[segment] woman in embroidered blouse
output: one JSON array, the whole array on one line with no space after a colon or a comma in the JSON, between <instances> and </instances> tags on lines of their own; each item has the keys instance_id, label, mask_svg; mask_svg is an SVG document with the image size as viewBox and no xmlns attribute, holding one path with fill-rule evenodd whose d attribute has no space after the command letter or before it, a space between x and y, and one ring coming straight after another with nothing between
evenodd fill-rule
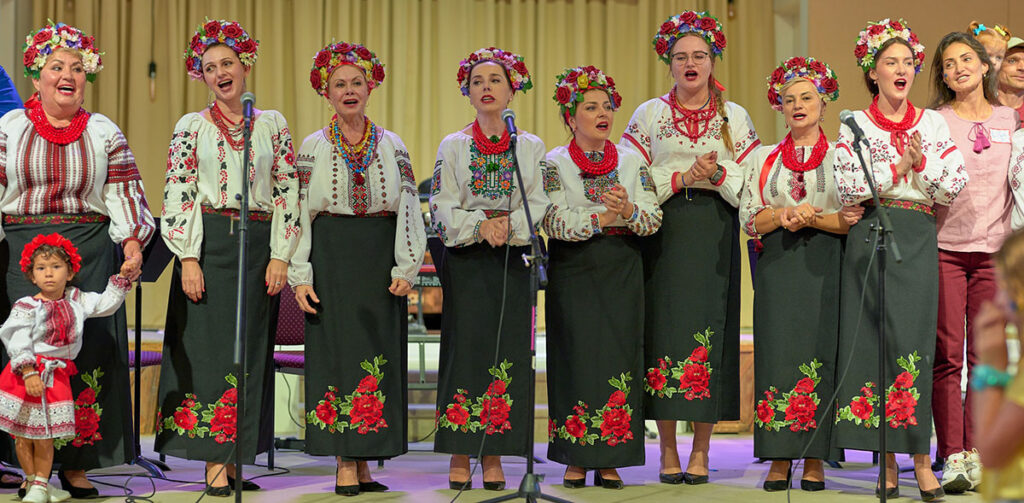
<instances>
[{"instance_id":1,"label":"woman in embroidered blouse","mask_svg":"<svg viewBox=\"0 0 1024 503\"><path fill-rule=\"evenodd\" d=\"M567 488L584 487L586 469L595 469L595 482L616 490L624 486L615 468L644 464L642 401L643 329L643 271L640 244L634 236L648 236L659 229L662 213L646 166L638 152L608 142L616 110L621 102L612 78L591 65L564 70L556 79L556 99L564 122L574 135L570 143L550 151L545 158L544 189L552 204L542 224L549 238L550 271L546 297L548 355L549 459L568 465L563 483Z\"/></svg>"},{"instance_id":2,"label":"woman in embroidered blouse","mask_svg":"<svg viewBox=\"0 0 1024 503\"><path fill-rule=\"evenodd\" d=\"M362 45L341 42L328 45L315 55L310 84L337 111L329 125L308 136L300 148L296 165L300 175L300 219L303 232L289 268L289 280L300 308L309 314L306 324L306 386L307 408L306 451L314 455L337 455L336 494L352 495L364 491L382 491L388 488L372 480L366 460L391 458L407 452L407 296L422 263L426 240L413 171L405 145L397 135L376 125L364 114L370 94L385 79L382 61Z\"/></svg>"},{"instance_id":3,"label":"woman in embroidered blouse","mask_svg":"<svg viewBox=\"0 0 1024 503\"><path fill-rule=\"evenodd\" d=\"M444 294L437 402L439 417L434 451L452 454L449 477L451 489L471 488L469 455L477 455L483 442L484 489L497 490L505 487L500 455L529 456L526 431L533 423L532 399L527 394L530 371L530 329L529 270L519 257L528 250L530 232L525 217L524 204L528 204L535 225L540 225L549 204L541 183L541 165L546 151L540 138L520 130L515 151L525 186L526 202L521 198L513 167L510 137L500 117L517 91L524 92L533 86L522 56L493 47L477 50L459 64L458 80L462 91L477 112L473 124L447 136L440 145L433 175L430 205L432 224L446 247L441 275Z\"/></svg>"},{"instance_id":4,"label":"woman in embroidered blouse","mask_svg":"<svg viewBox=\"0 0 1024 503\"><path fill-rule=\"evenodd\" d=\"M294 166L291 138L284 118L276 110L256 111L252 126L252 167L249 173L250 193L246 365L247 377L246 412L240 426L236 425L235 408L237 377L230 359L234 344L235 319L228 314L236 311L238 257L234 221L238 215L243 141L241 95L257 55L257 43L236 22L212 21L199 26L185 55L187 72L195 80L202 79L216 98L206 110L182 116L175 127L169 150L161 233L165 243L176 256L169 303L158 401L160 411L156 449L165 454L206 461L208 494L229 496L235 465L222 465L234 446L237 427L244 430L243 458L250 462L269 446L262 432L272 418L272 405L267 398L272 385L270 321L275 299L287 277L287 264L297 245L299 236L298 179ZM259 488L246 480L246 490Z\"/></svg>"},{"instance_id":5,"label":"woman in embroidered blouse","mask_svg":"<svg viewBox=\"0 0 1024 503\"><path fill-rule=\"evenodd\" d=\"M92 38L73 27L58 23L47 25L25 38L25 75L31 78L37 92L24 109L12 110L0 119L0 211L3 215L4 246L7 251L6 308L17 298L35 293L35 287L20 273L19 252L37 234L58 232L74 241L91 268L76 278L83 290L101 290L111 275L120 269L122 251L135 279L141 269L143 247L154 234L153 219L144 197L142 181L133 155L122 132L108 117L82 109L86 82L92 80L103 65ZM99 494L86 478L84 470L123 464L134 460L127 352L127 329L125 311L120 308L114 316L85 322L85 343L75 362L80 375L71 379L75 397L90 395L102 387L94 406L82 407L84 420L78 422L77 435L73 442L58 443L54 459L63 469L59 474L63 487L79 498ZM13 461L13 453L4 453L4 461Z\"/></svg>"},{"instance_id":6,"label":"woman in embroidered blouse","mask_svg":"<svg viewBox=\"0 0 1024 503\"><path fill-rule=\"evenodd\" d=\"M760 143L747 112L737 104L723 100L721 86L713 75L715 57L721 57L726 41L719 22L707 13L687 11L667 19L653 39L658 57L668 65L676 84L667 95L646 101L635 110L620 143L638 151L649 167L665 217L660 231L644 242L645 288L645 418L657 420L661 443L660 481L671 484L708 482L708 455L711 432L716 421L739 418L739 316L740 274L739 227L736 210L751 151ZM686 472L681 469L676 444L676 420L694 421L695 434Z\"/></svg>"},{"instance_id":7,"label":"woman in embroidered blouse","mask_svg":"<svg viewBox=\"0 0 1024 503\"><path fill-rule=\"evenodd\" d=\"M841 287L839 362L854 360L839 390L839 412L833 435L838 448L877 450L878 426L889 428L886 492L898 495L897 468L893 451L912 454L921 496L927 501L941 496L942 490L930 467L929 447L931 412L932 367L936 341L938 258L933 205L949 205L968 181L963 159L951 137L945 119L935 111L915 109L907 96L924 59L924 48L903 21L886 19L869 25L861 34L854 53L865 73L865 81L875 98L868 110L853 113L871 146L865 156L870 165L877 191L893 222L903 262L888 261L886 276L887 383L877 383L877 270L873 261L874 234L879 218L860 164L852 149L853 135L846 125L841 126L835 154L835 178L841 204L848 205L867 204L862 220L850 229L844 253ZM886 386L888 404L879 404L878 386ZM885 418L874 412L884 406Z\"/></svg>"},{"instance_id":8,"label":"woman in embroidered blouse","mask_svg":"<svg viewBox=\"0 0 1024 503\"><path fill-rule=\"evenodd\" d=\"M793 458L805 458L800 488L811 492L825 489L822 459L828 459L833 418L828 399L834 392L839 313L838 308L842 237L863 211L860 206L841 213L833 176L833 149L820 126L827 103L838 98L838 83L835 74L827 65L812 58L794 57L782 63L768 78L768 102L783 115L790 132L780 144L760 147L753 156L753 169L749 169L740 202L739 219L748 235L760 238L763 247L756 270L754 308L756 406L754 456L773 461L762 487L767 491L787 490L790 485ZM795 312L789 308L793 299L809 291L819 296L817 300Z\"/></svg>"},{"instance_id":9,"label":"woman in embroidered blouse","mask_svg":"<svg viewBox=\"0 0 1024 503\"><path fill-rule=\"evenodd\" d=\"M937 456L945 460L941 485L947 493L961 493L980 483L980 466L972 435L973 413L970 388L962 401L960 379L963 368L966 339L968 373L972 373L977 358L971 334L975 317L983 302L993 299L997 291L994 263L991 258L1009 234L1013 200L1007 179L1010 173L1011 135L1017 125L1016 112L1011 108L999 105L995 89L997 69L981 42L961 32L953 32L944 37L937 48L932 64L935 99L930 108L937 110L946 121L952 138L964 159L966 170L971 179L952 204L936 208L939 255L939 300L937 341L933 377L934 392L932 401L937 440Z\"/></svg>"}]
</instances>

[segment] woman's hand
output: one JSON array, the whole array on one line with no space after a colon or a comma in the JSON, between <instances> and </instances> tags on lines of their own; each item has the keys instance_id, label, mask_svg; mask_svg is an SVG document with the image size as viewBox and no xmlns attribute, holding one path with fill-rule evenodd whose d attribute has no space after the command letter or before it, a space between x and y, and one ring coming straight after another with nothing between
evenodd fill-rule
<instances>
[{"instance_id":1,"label":"woman's hand","mask_svg":"<svg viewBox=\"0 0 1024 503\"><path fill-rule=\"evenodd\" d=\"M694 182L710 178L718 169L717 162L717 151L713 151L697 157L693 165L688 172Z\"/></svg>"},{"instance_id":2,"label":"woman's hand","mask_svg":"<svg viewBox=\"0 0 1024 503\"><path fill-rule=\"evenodd\" d=\"M34 397L40 397L44 391L43 383L38 373L23 377L23 378L27 394Z\"/></svg>"},{"instance_id":3,"label":"woman's hand","mask_svg":"<svg viewBox=\"0 0 1024 503\"><path fill-rule=\"evenodd\" d=\"M311 285L299 285L294 287L294 292L296 301L301 310L307 313L313 314L317 313L316 309L312 306L313 302L318 304L320 302L316 294Z\"/></svg>"},{"instance_id":4,"label":"woman's hand","mask_svg":"<svg viewBox=\"0 0 1024 503\"><path fill-rule=\"evenodd\" d=\"M507 242L509 231L509 221L508 216L502 216L483 221L480 225L479 232L479 236L487 242L493 247L503 246Z\"/></svg>"},{"instance_id":5,"label":"woman's hand","mask_svg":"<svg viewBox=\"0 0 1024 503\"><path fill-rule=\"evenodd\" d=\"M141 245L138 240L131 239L124 243L123 248L125 259L120 269L120 274L132 281L136 279L141 275L142 257Z\"/></svg>"},{"instance_id":6,"label":"woman's hand","mask_svg":"<svg viewBox=\"0 0 1024 503\"><path fill-rule=\"evenodd\" d=\"M284 284L287 279L287 263L278 259L270 259L266 270L265 279L267 290L267 294L271 296L277 295L283 289Z\"/></svg>"},{"instance_id":7,"label":"woman's hand","mask_svg":"<svg viewBox=\"0 0 1024 503\"><path fill-rule=\"evenodd\" d=\"M205 287L204 276L197 258L187 258L181 259L182 269L182 288L186 296L193 302L199 302L205 291Z\"/></svg>"},{"instance_id":8,"label":"woman's hand","mask_svg":"<svg viewBox=\"0 0 1024 503\"><path fill-rule=\"evenodd\" d=\"M897 175L902 177L908 174L911 169L919 167L923 160L923 154L922 141L920 133L916 131L911 135L909 144L905 147L903 155L900 160L896 165Z\"/></svg>"},{"instance_id":9,"label":"woman's hand","mask_svg":"<svg viewBox=\"0 0 1024 503\"><path fill-rule=\"evenodd\" d=\"M863 215L865 208L860 204L852 206L843 206L839 212L840 217L848 226L852 226L859 222Z\"/></svg>"},{"instance_id":10,"label":"woman's hand","mask_svg":"<svg viewBox=\"0 0 1024 503\"><path fill-rule=\"evenodd\" d=\"M781 225L792 233L814 223L818 215L822 210L822 208L812 206L809 204L805 203L795 207L786 207L781 210L779 217Z\"/></svg>"},{"instance_id":11,"label":"woman's hand","mask_svg":"<svg viewBox=\"0 0 1024 503\"><path fill-rule=\"evenodd\" d=\"M407 296L412 290L412 286L407 280L400 278L393 278L390 286L389 287L389 292L396 296Z\"/></svg>"}]
</instances>

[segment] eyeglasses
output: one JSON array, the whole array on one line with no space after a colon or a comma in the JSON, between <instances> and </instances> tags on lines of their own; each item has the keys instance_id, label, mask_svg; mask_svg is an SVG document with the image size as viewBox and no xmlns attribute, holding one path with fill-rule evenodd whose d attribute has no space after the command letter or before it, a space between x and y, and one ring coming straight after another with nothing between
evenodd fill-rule
<instances>
[{"instance_id":1,"label":"eyeglasses","mask_svg":"<svg viewBox=\"0 0 1024 503\"><path fill-rule=\"evenodd\" d=\"M679 52L672 55L672 59L673 63L685 65L691 58L695 64L702 64L708 59L709 55L707 52L701 51L696 51L690 54Z\"/></svg>"}]
</instances>

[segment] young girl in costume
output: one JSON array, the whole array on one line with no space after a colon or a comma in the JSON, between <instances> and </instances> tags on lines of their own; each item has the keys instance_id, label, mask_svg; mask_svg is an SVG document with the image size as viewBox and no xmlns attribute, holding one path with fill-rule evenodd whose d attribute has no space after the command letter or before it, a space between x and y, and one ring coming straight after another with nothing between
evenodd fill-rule
<instances>
[{"instance_id":1,"label":"young girl in costume","mask_svg":"<svg viewBox=\"0 0 1024 503\"><path fill-rule=\"evenodd\" d=\"M38 294L21 298L14 303L9 317L0 329L0 339L6 347L11 362L0 372L0 429L15 436L17 457L27 476L29 487L22 501L37 503L62 501L71 495L47 484L54 456L54 439L75 437L75 405L69 378L77 372L73 361L81 349L83 324L86 318L109 316L119 308L131 284L124 266L118 275L111 276L103 293L84 292L68 284L80 270L81 258L73 244L58 233L48 235L39 235L24 247L20 264L25 276L40 289Z\"/></svg>"}]
</instances>

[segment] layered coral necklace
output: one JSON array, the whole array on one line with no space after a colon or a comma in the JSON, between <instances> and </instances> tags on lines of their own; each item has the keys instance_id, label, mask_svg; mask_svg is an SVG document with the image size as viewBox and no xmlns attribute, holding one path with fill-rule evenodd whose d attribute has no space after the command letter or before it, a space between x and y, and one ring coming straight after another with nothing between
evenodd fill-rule
<instances>
[{"instance_id":1,"label":"layered coral necklace","mask_svg":"<svg viewBox=\"0 0 1024 503\"><path fill-rule=\"evenodd\" d=\"M500 138L496 136L487 137L482 130L478 121L474 120L472 129L474 142L478 150L485 155L493 155L502 153L508 150L510 145L510 134L505 130Z\"/></svg>"},{"instance_id":2,"label":"layered coral necklace","mask_svg":"<svg viewBox=\"0 0 1024 503\"><path fill-rule=\"evenodd\" d=\"M603 155L601 160L596 162L589 159L585 153L577 144L574 137L570 143L568 149L570 157L577 166L584 174L592 177L605 175L613 170L617 166L618 160L617 150L615 146L611 141L605 140Z\"/></svg>"},{"instance_id":3,"label":"layered coral necklace","mask_svg":"<svg viewBox=\"0 0 1024 503\"><path fill-rule=\"evenodd\" d=\"M211 120L221 133L225 140L234 151L241 151L244 147L243 125L242 121L235 122L230 120L223 112L215 100L214 103L209 107Z\"/></svg>"},{"instance_id":4,"label":"layered coral necklace","mask_svg":"<svg viewBox=\"0 0 1024 503\"><path fill-rule=\"evenodd\" d=\"M365 185L365 171L371 164L376 151L380 136L378 127L368 117L364 117L364 132L362 138L355 144L350 143L342 134L337 114L332 117L329 129L330 140L341 154L347 166L353 173L353 181L358 185Z\"/></svg>"},{"instance_id":5,"label":"layered coral necklace","mask_svg":"<svg viewBox=\"0 0 1024 503\"><path fill-rule=\"evenodd\" d=\"M669 94L669 99L672 116L673 125L676 130L694 143L708 131L711 121L717 113L714 95L709 95L708 101L702 108L695 110L687 109L678 104L677 100L676 87L674 86Z\"/></svg>"},{"instance_id":6,"label":"layered coral necklace","mask_svg":"<svg viewBox=\"0 0 1024 503\"><path fill-rule=\"evenodd\" d=\"M40 102L35 101L28 108L27 113L30 120L33 124L37 133L49 142L62 146L67 145L78 140L83 133L87 125L90 115L84 108L79 108L71 120L69 125L65 127L55 127L48 120Z\"/></svg>"},{"instance_id":7,"label":"layered coral necklace","mask_svg":"<svg viewBox=\"0 0 1024 503\"><path fill-rule=\"evenodd\" d=\"M795 172L801 173L815 169L820 165L828 151L828 140L819 126L819 138L813 147L809 156L804 162L800 162L797 158L796 151L796 147L791 133L787 135L782 145L781 156L783 165L788 169Z\"/></svg>"},{"instance_id":8,"label":"layered coral necklace","mask_svg":"<svg viewBox=\"0 0 1024 503\"><path fill-rule=\"evenodd\" d=\"M907 132L914 124L917 116L916 109L908 99L907 102L907 109L903 118L899 122L888 120L878 107L878 96L876 96L869 108L869 113L876 124L883 129L890 132L890 142L901 156L904 152L905 147L909 142L910 138Z\"/></svg>"}]
</instances>

